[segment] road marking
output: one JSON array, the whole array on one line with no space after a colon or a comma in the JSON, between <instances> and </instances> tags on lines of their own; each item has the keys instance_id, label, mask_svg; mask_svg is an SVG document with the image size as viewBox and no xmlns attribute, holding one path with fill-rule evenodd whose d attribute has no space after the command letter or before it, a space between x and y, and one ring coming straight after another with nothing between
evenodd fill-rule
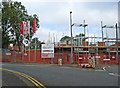
<instances>
[{"instance_id":1,"label":"road marking","mask_svg":"<svg viewBox=\"0 0 120 88\"><path fill-rule=\"evenodd\" d=\"M109 73L109 75L116 76L120 76L118 73Z\"/></svg>"},{"instance_id":2,"label":"road marking","mask_svg":"<svg viewBox=\"0 0 120 88\"><path fill-rule=\"evenodd\" d=\"M70 67L60 67L63 68L72 68Z\"/></svg>"},{"instance_id":3,"label":"road marking","mask_svg":"<svg viewBox=\"0 0 120 88\"><path fill-rule=\"evenodd\" d=\"M106 67L103 67L103 70L106 71Z\"/></svg>"},{"instance_id":4,"label":"road marking","mask_svg":"<svg viewBox=\"0 0 120 88\"><path fill-rule=\"evenodd\" d=\"M80 70L86 70L88 69L83 69L83 68Z\"/></svg>"},{"instance_id":5,"label":"road marking","mask_svg":"<svg viewBox=\"0 0 120 88\"><path fill-rule=\"evenodd\" d=\"M75 68L73 69L78 69L86 71L107 71L105 70L97 70L91 69L79 68ZM60 67L63 68L73 68L71 67Z\"/></svg>"},{"instance_id":6,"label":"road marking","mask_svg":"<svg viewBox=\"0 0 120 88\"><path fill-rule=\"evenodd\" d=\"M106 71L104 70L94 70L97 71Z\"/></svg>"},{"instance_id":7,"label":"road marking","mask_svg":"<svg viewBox=\"0 0 120 88\"><path fill-rule=\"evenodd\" d=\"M109 73L109 75L114 75L114 73Z\"/></svg>"},{"instance_id":8,"label":"road marking","mask_svg":"<svg viewBox=\"0 0 120 88\"><path fill-rule=\"evenodd\" d=\"M17 71L11 70L4 68L0 68L0 70L3 70L11 72L19 75L25 78L33 83L36 87L41 88L46 88L44 85L32 77L24 73L19 72Z\"/></svg>"},{"instance_id":9,"label":"road marking","mask_svg":"<svg viewBox=\"0 0 120 88\"><path fill-rule=\"evenodd\" d=\"M23 66L38 66L36 65L20 65Z\"/></svg>"}]
</instances>

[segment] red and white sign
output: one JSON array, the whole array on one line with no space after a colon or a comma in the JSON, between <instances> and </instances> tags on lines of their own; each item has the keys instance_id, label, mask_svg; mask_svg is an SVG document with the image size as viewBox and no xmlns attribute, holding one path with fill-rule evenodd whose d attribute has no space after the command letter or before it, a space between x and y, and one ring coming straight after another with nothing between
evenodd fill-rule
<instances>
[{"instance_id":1,"label":"red and white sign","mask_svg":"<svg viewBox=\"0 0 120 88\"><path fill-rule=\"evenodd\" d=\"M112 56L113 59L115 59L115 56Z\"/></svg>"},{"instance_id":2,"label":"red and white sign","mask_svg":"<svg viewBox=\"0 0 120 88\"><path fill-rule=\"evenodd\" d=\"M48 53L50 54L44 54L46 53L42 54L42 56L40 57L45 58L54 58L54 54L50 53L52 54Z\"/></svg>"},{"instance_id":3,"label":"red and white sign","mask_svg":"<svg viewBox=\"0 0 120 88\"><path fill-rule=\"evenodd\" d=\"M21 34L26 35L28 34L28 26L27 22L23 21L21 22L20 23L20 30Z\"/></svg>"},{"instance_id":4,"label":"red and white sign","mask_svg":"<svg viewBox=\"0 0 120 88\"><path fill-rule=\"evenodd\" d=\"M41 57L44 58L54 58L54 44L42 44L41 51L42 49L41 53Z\"/></svg>"},{"instance_id":5,"label":"red and white sign","mask_svg":"<svg viewBox=\"0 0 120 88\"><path fill-rule=\"evenodd\" d=\"M24 34L24 26L23 22L20 22L20 33L23 34Z\"/></svg>"},{"instance_id":6,"label":"red and white sign","mask_svg":"<svg viewBox=\"0 0 120 88\"><path fill-rule=\"evenodd\" d=\"M82 57L79 57L79 59L82 59Z\"/></svg>"},{"instance_id":7,"label":"red and white sign","mask_svg":"<svg viewBox=\"0 0 120 88\"><path fill-rule=\"evenodd\" d=\"M32 22L32 26L30 26L30 21L25 22L25 21L20 22L20 32L23 36L24 35L30 34L30 28L32 28L32 32L35 33L36 31L36 19L33 19Z\"/></svg>"},{"instance_id":8,"label":"red and white sign","mask_svg":"<svg viewBox=\"0 0 120 88\"><path fill-rule=\"evenodd\" d=\"M102 59L105 61L110 61L110 59Z\"/></svg>"},{"instance_id":9,"label":"red and white sign","mask_svg":"<svg viewBox=\"0 0 120 88\"><path fill-rule=\"evenodd\" d=\"M36 20L34 20L36 19L32 20L32 32L35 33L36 31Z\"/></svg>"}]
</instances>

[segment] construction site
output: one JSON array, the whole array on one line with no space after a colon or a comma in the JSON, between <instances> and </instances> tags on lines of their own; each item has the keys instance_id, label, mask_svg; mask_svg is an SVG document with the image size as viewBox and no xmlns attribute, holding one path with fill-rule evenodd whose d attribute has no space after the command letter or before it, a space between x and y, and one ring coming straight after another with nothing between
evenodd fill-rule
<instances>
[{"instance_id":1,"label":"construction site","mask_svg":"<svg viewBox=\"0 0 120 88\"><path fill-rule=\"evenodd\" d=\"M63 43L59 43L54 45L54 57L52 58L48 57L49 54L46 54L46 58L45 56L43 59L41 51L42 53L42 50L40 49L36 49L26 50L19 52L17 49L19 48L16 46L15 45L12 49L9 45L9 50L11 51L7 51L1 52L2 56L1 61L4 62L10 62L27 63L42 63L57 64L61 63L62 64L77 64L81 66L89 66L93 67L93 65L105 64L120 64L120 42L116 43L115 39L113 38L111 39L107 39L107 41L102 42L90 43L87 41L83 41L80 45L76 45L76 43L74 43L74 45ZM73 50L72 55L72 59L71 56L71 46ZM110 45L108 44L112 42L112 44ZM95 37L93 38L97 38L99 37ZM58 61L62 60L61 61L61 62ZM95 63L93 64L93 61ZM110 41L111 40L113 41Z\"/></svg>"},{"instance_id":2,"label":"construction site","mask_svg":"<svg viewBox=\"0 0 120 88\"><path fill-rule=\"evenodd\" d=\"M29 23L25 22L21 22L20 30L22 35L23 35L23 40L20 47L21 47L21 50L17 50L20 48L16 45L11 44L8 46L8 50L0 50L3 52L0 52L1 56L2 56L0 60L3 62L9 62L28 63L42 63L57 64L61 64L59 65L66 64L77 64L78 66L85 67L95 67L95 65L104 64L120 64L120 38L119 40L120 32L120 28L116 22L116 24L115 26L103 25L101 20L101 35L103 35L99 37L97 36L92 37L86 36L86 30L85 28L89 25L85 23L85 19L83 24L80 24L72 23L72 15L71 17L72 12L70 12L70 29L71 35L69 39L70 40L60 41L56 43L53 41L54 42L50 43L51 42L43 44L40 46L42 47L36 48L36 42L35 44L35 48L33 49L29 49L31 48L26 49L26 45L27 47L31 47L30 46L29 40L25 39L28 34L28 28L27 29L24 29L24 25L26 24L27 25ZM116 37L114 38L108 38L107 33L106 31L106 37L102 36L104 35L103 30L105 28L113 28L115 29ZM73 32L73 26L83 27L84 29L84 36L73 36L72 30ZM33 28L36 29L36 20L33 20L34 22ZM91 41L88 40L90 39Z\"/></svg>"}]
</instances>

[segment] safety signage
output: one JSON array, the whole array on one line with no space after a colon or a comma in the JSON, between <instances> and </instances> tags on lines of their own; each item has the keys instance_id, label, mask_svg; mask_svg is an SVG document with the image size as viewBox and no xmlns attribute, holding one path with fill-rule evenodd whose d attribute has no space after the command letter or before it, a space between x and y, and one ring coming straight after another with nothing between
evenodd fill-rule
<instances>
[{"instance_id":1,"label":"safety signage","mask_svg":"<svg viewBox=\"0 0 120 88\"><path fill-rule=\"evenodd\" d=\"M41 51L41 57L44 58L54 58L54 44L49 44L51 43L47 44L42 44Z\"/></svg>"}]
</instances>

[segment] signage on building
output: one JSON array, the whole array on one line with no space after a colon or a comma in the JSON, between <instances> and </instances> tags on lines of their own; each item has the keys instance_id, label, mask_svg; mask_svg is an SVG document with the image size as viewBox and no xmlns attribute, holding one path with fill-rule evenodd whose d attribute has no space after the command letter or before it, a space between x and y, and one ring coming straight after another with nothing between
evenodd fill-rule
<instances>
[{"instance_id":1,"label":"signage on building","mask_svg":"<svg viewBox=\"0 0 120 88\"><path fill-rule=\"evenodd\" d=\"M96 56L96 58L100 58L100 56Z\"/></svg>"},{"instance_id":2,"label":"signage on building","mask_svg":"<svg viewBox=\"0 0 120 88\"><path fill-rule=\"evenodd\" d=\"M54 44L42 44L41 51L41 57L44 58L54 58Z\"/></svg>"},{"instance_id":3,"label":"signage on building","mask_svg":"<svg viewBox=\"0 0 120 88\"><path fill-rule=\"evenodd\" d=\"M10 53L6 53L7 56L8 54L8 56L12 54Z\"/></svg>"}]
</instances>

